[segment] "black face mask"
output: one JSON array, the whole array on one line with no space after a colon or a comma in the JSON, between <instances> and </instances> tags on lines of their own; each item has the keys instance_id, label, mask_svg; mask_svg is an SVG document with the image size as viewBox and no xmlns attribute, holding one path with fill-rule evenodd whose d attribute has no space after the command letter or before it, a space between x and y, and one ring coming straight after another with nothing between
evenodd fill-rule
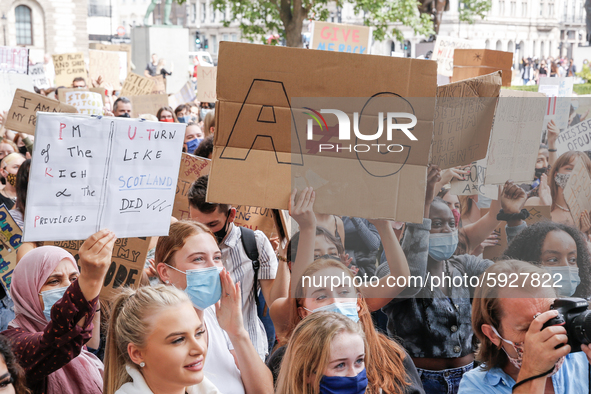
<instances>
[{"instance_id":1,"label":"black face mask","mask_svg":"<svg viewBox=\"0 0 591 394\"><path fill-rule=\"evenodd\" d=\"M27 150L26 146L22 146L18 148L20 153L23 155L26 155L27 151Z\"/></svg>"},{"instance_id":2,"label":"black face mask","mask_svg":"<svg viewBox=\"0 0 591 394\"><path fill-rule=\"evenodd\" d=\"M535 171L535 179L540 179L541 175L547 173L548 169L547 167L542 167L544 168L536 168Z\"/></svg>"},{"instance_id":3,"label":"black face mask","mask_svg":"<svg viewBox=\"0 0 591 394\"><path fill-rule=\"evenodd\" d=\"M116 117L129 118L130 118L130 114L128 113L124 113L118 116Z\"/></svg>"},{"instance_id":4,"label":"black face mask","mask_svg":"<svg viewBox=\"0 0 591 394\"><path fill-rule=\"evenodd\" d=\"M228 229L228 221L230 214L231 210L232 209L228 210L227 217L224 225L221 229L214 233L214 237L215 236L218 243L218 246L222 242L225 237L226 237Z\"/></svg>"},{"instance_id":5,"label":"black face mask","mask_svg":"<svg viewBox=\"0 0 591 394\"><path fill-rule=\"evenodd\" d=\"M332 260L340 262L342 262L340 258L338 256L325 254L326 255L319 256L319 257L314 259L315 261L321 259L325 259Z\"/></svg>"}]
</instances>

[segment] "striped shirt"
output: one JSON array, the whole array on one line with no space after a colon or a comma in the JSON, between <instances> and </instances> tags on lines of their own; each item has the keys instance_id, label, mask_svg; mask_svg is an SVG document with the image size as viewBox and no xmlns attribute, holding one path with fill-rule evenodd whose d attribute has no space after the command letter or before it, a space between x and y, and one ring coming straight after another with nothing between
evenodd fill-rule
<instances>
[{"instance_id":1,"label":"striped shirt","mask_svg":"<svg viewBox=\"0 0 591 394\"><path fill-rule=\"evenodd\" d=\"M254 272L252 262L248 257L242 243L240 230L238 226L231 224L231 229L225 239L220 245L224 267L228 270L234 282L241 282L241 294L243 302L243 317L244 325L255 348L263 361L268 353L268 343L264 325L258 317L256 304L253 293ZM260 267L258 273L258 280L275 279L278 267L278 262L271 243L263 232L255 230L255 238L259 255ZM259 283L256 288L261 288Z\"/></svg>"}]
</instances>

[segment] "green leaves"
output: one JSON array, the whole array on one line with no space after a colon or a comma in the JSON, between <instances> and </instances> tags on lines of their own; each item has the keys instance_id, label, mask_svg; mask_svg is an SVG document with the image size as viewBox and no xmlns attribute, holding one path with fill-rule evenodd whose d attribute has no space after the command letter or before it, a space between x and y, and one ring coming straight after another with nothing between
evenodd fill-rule
<instances>
[{"instance_id":1,"label":"green leaves","mask_svg":"<svg viewBox=\"0 0 591 394\"><path fill-rule=\"evenodd\" d=\"M472 25L475 21L476 17L484 18L487 12L491 10L492 4L492 0L461 0L459 13L461 22L466 22Z\"/></svg>"}]
</instances>

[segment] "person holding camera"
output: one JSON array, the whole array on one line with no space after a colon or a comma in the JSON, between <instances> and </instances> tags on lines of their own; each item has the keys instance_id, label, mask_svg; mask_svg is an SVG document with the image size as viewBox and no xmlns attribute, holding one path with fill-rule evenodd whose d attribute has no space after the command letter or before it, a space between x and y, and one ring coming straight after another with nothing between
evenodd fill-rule
<instances>
[{"instance_id":1,"label":"person holding camera","mask_svg":"<svg viewBox=\"0 0 591 394\"><path fill-rule=\"evenodd\" d=\"M558 304L577 304L582 314L588 313L585 300L573 298L557 300L553 282L544 280L549 275L544 269L519 260L502 260L489 267L481 277L482 285L476 289L472 309L472 324L474 332L480 341L477 358L483 365L465 374L459 386L459 394L474 393L500 394L511 393L529 393L583 394L589 392L589 380L591 352L584 337L566 336L572 324L572 314L566 315L567 308ZM505 280L516 276L520 279L511 286Z\"/></svg>"}]
</instances>

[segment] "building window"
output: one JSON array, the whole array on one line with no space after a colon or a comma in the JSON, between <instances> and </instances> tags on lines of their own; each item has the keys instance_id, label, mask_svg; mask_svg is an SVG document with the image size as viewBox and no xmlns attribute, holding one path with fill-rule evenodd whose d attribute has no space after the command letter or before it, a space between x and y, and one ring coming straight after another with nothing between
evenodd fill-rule
<instances>
[{"instance_id":1,"label":"building window","mask_svg":"<svg viewBox=\"0 0 591 394\"><path fill-rule=\"evenodd\" d=\"M552 16L553 16L554 12L554 3L549 3L548 10L549 15Z\"/></svg>"},{"instance_id":2,"label":"building window","mask_svg":"<svg viewBox=\"0 0 591 394\"><path fill-rule=\"evenodd\" d=\"M201 3L201 14L200 19L201 23L205 23L206 19L206 3Z\"/></svg>"},{"instance_id":3,"label":"building window","mask_svg":"<svg viewBox=\"0 0 591 394\"><path fill-rule=\"evenodd\" d=\"M543 2L544 1L540 2L540 16L543 16L544 14L544 4Z\"/></svg>"},{"instance_id":4,"label":"building window","mask_svg":"<svg viewBox=\"0 0 591 394\"><path fill-rule=\"evenodd\" d=\"M237 36L237 34L235 33L231 35L231 40L234 42L238 41Z\"/></svg>"},{"instance_id":5,"label":"building window","mask_svg":"<svg viewBox=\"0 0 591 394\"><path fill-rule=\"evenodd\" d=\"M527 17L527 4L528 3L524 2L522 4L522 16Z\"/></svg>"},{"instance_id":6,"label":"building window","mask_svg":"<svg viewBox=\"0 0 591 394\"><path fill-rule=\"evenodd\" d=\"M21 5L15 8L16 34L17 45L32 45L32 27L31 10L28 6Z\"/></svg>"},{"instance_id":7,"label":"building window","mask_svg":"<svg viewBox=\"0 0 591 394\"><path fill-rule=\"evenodd\" d=\"M229 41L229 35L227 34L223 34L222 39L224 41Z\"/></svg>"},{"instance_id":8,"label":"building window","mask_svg":"<svg viewBox=\"0 0 591 394\"><path fill-rule=\"evenodd\" d=\"M514 1L512 1L510 5L511 9L511 13L510 15L512 16L516 16L516 2Z\"/></svg>"},{"instance_id":9,"label":"building window","mask_svg":"<svg viewBox=\"0 0 591 394\"><path fill-rule=\"evenodd\" d=\"M192 19L191 17L192 23L195 23L197 18L197 5L198 4L194 3L192 5Z\"/></svg>"},{"instance_id":10,"label":"building window","mask_svg":"<svg viewBox=\"0 0 591 394\"><path fill-rule=\"evenodd\" d=\"M211 35L211 43L212 53L217 54L218 50L218 46L217 37L216 35Z\"/></svg>"},{"instance_id":11,"label":"building window","mask_svg":"<svg viewBox=\"0 0 591 394\"><path fill-rule=\"evenodd\" d=\"M503 0L499 2L499 15L503 16L505 12L505 1Z\"/></svg>"},{"instance_id":12,"label":"building window","mask_svg":"<svg viewBox=\"0 0 591 394\"><path fill-rule=\"evenodd\" d=\"M215 11L213 4L211 4L210 7L210 19L211 23L215 23L216 16Z\"/></svg>"}]
</instances>

